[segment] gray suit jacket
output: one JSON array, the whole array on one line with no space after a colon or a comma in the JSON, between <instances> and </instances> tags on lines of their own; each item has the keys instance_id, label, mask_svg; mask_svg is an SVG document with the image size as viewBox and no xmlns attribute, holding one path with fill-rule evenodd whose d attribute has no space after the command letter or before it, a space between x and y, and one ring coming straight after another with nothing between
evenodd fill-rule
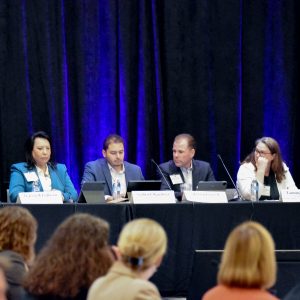
<instances>
[{"instance_id":1,"label":"gray suit jacket","mask_svg":"<svg viewBox=\"0 0 300 300\"><path fill-rule=\"evenodd\" d=\"M193 160L192 162L193 168L192 172L193 184L193 190L196 190L196 187L199 181L215 181L215 178L212 170L210 164L204 161L198 160ZM160 165L160 167L168 183L172 190L176 192L180 192L180 184L173 185L171 179L170 180L170 175L177 174L179 174L182 178L183 183L184 181L184 177L180 168L176 166L172 159L169 161L164 163ZM168 185L159 172L157 174L162 181L161 190L165 190L169 189ZM176 196L178 195L175 192Z\"/></svg>"},{"instance_id":2,"label":"gray suit jacket","mask_svg":"<svg viewBox=\"0 0 300 300\"><path fill-rule=\"evenodd\" d=\"M25 267L25 263L23 257L19 254L13 251L7 250L3 251L0 251L0 256L3 257L7 258L10 264L8 269L5 271L5 275L9 286L8 295L8 300L22 300L25 293L23 288L22 286L23 280L27 272Z\"/></svg>"},{"instance_id":3,"label":"gray suit jacket","mask_svg":"<svg viewBox=\"0 0 300 300\"><path fill-rule=\"evenodd\" d=\"M85 182L100 181L105 181L104 194L107 195L112 195L112 180L109 168L106 159L101 158L94 161L88 162L85 166L84 173L82 178L81 185ZM125 172L126 184L132 180L144 180L144 178L140 167L136 165L124 161Z\"/></svg>"}]
</instances>

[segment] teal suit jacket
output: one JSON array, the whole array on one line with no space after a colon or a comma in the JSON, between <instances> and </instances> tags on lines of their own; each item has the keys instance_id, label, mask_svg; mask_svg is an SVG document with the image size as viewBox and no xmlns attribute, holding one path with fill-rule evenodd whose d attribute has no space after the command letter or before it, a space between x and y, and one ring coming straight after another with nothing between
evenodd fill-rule
<instances>
[{"instance_id":1,"label":"teal suit jacket","mask_svg":"<svg viewBox=\"0 0 300 300\"><path fill-rule=\"evenodd\" d=\"M67 167L63 164L58 164L54 167L48 164L48 168L51 181L52 189L58 190L62 192L65 201L67 202L71 200L76 201L78 196L73 184L67 172ZM27 180L24 174L30 172L36 172L36 168L32 169L28 169L27 163L23 162L21 163L13 164L11 167L11 171L9 189L9 194L11 202L16 203L19 192L31 192L33 183L32 181L27 181ZM39 179L40 192L44 190Z\"/></svg>"}]
</instances>

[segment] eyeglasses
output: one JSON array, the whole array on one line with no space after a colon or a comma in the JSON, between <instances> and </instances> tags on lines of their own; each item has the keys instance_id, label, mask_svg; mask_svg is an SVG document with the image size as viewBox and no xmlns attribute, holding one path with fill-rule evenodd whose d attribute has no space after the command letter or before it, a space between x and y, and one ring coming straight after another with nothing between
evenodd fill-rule
<instances>
[{"instance_id":1,"label":"eyeglasses","mask_svg":"<svg viewBox=\"0 0 300 300\"><path fill-rule=\"evenodd\" d=\"M271 152L267 152L261 151L257 149L255 149L255 152L260 155L264 155L273 154Z\"/></svg>"}]
</instances>

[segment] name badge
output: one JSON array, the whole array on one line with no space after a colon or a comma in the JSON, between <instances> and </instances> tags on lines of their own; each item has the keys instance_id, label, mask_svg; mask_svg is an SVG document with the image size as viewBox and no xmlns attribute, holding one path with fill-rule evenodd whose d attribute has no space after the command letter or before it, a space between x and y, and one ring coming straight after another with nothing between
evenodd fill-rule
<instances>
[{"instance_id":1,"label":"name badge","mask_svg":"<svg viewBox=\"0 0 300 300\"><path fill-rule=\"evenodd\" d=\"M169 176L171 177L170 178L171 180L173 185L180 184L184 183L183 182L182 178L180 174L173 174Z\"/></svg>"},{"instance_id":2,"label":"name badge","mask_svg":"<svg viewBox=\"0 0 300 300\"><path fill-rule=\"evenodd\" d=\"M34 172L26 172L28 173L24 173L25 179L26 177L27 182L33 182L38 180L38 177L36 173Z\"/></svg>"},{"instance_id":3,"label":"name badge","mask_svg":"<svg viewBox=\"0 0 300 300\"><path fill-rule=\"evenodd\" d=\"M300 202L300 190L298 189L282 189L281 191L281 195L280 200L282 200L282 202Z\"/></svg>"},{"instance_id":4,"label":"name badge","mask_svg":"<svg viewBox=\"0 0 300 300\"><path fill-rule=\"evenodd\" d=\"M63 204L62 195L60 191L50 191L48 192L23 192L19 193L17 200L17 203L26 204Z\"/></svg>"},{"instance_id":5,"label":"name badge","mask_svg":"<svg viewBox=\"0 0 300 300\"><path fill-rule=\"evenodd\" d=\"M148 204L152 203L159 204L176 203L176 199L175 196L174 191L168 190L165 190L161 191L132 191L130 200L135 204Z\"/></svg>"},{"instance_id":6,"label":"name badge","mask_svg":"<svg viewBox=\"0 0 300 300\"><path fill-rule=\"evenodd\" d=\"M264 186L262 189L261 195L269 197L270 195L270 186Z\"/></svg>"},{"instance_id":7,"label":"name badge","mask_svg":"<svg viewBox=\"0 0 300 300\"><path fill-rule=\"evenodd\" d=\"M203 203L226 203L228 202L227 197L225 191L184 191L183 193L182 200L185 201L189 201Z\"/></svg>"}]
</instances>

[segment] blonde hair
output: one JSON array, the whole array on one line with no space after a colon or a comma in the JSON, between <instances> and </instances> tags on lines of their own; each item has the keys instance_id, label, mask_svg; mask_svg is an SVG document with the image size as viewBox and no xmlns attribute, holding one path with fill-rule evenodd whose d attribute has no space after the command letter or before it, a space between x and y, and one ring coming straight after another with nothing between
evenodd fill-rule
<instances>
[{"instance_id":1,"label":"blonde hair","mask_svg":"<svg viewBox=\"0 0 300 300\"><path fill-rule=\"evenodd\" d=\"M24 259L26 263L30 263L33 261L35 254L34 249L34 245L36 241L37 223L36 219L32 215L27 209L19 206L8 206L0 209L0 251L9 250L16 252L21 255Z\"/></svg>"},{"instance_id":2,"label":"blonde hair","mask_svg":"<svg viewBox=\"0 0 300 300\"><path fill-rule=\"evenodd\" d=\"M249 288L268 288L274 285L276 278L276 265L274 249L274 242L268 230L260 224L256 222L248 221L250 222L245 222L238 226L232 231L227 239L218 274L218 283L230 286Z\"/></svg>"},{"instance_id":3,"label":"blonde hair","mask_svg":"<svg viewBox=\"0 0 300 300\"><path fill-rule=\"evenodd\" d=\"M165 254L167 246L167 236L165 231L160 224L155 221L150 219L143 218L141 219L137 219L126 224L121 233L118 242L118 246L121 254L121 258L124 263L129 267L134 270L144 270L153 265Z\"/></svg>"}]
</instances>

